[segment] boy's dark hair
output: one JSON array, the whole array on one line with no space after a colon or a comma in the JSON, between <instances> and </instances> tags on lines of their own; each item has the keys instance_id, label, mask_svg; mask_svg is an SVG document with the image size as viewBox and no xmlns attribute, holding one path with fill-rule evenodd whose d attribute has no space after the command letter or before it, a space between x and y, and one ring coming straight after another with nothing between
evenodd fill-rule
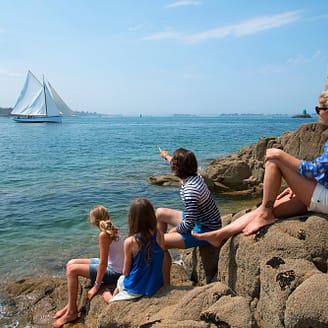
<instances>
[{"instance_id":1,"label":"boy's dark hair","mask_svg":"<svg viewBox=\"0 0 328 328\"><path fill-rule=\"evenodd\" d=\"M152 258L152 233L156 232L157 222L154 207L148 199L144 198L138 198L132 202L129 210L128 219L129 228L128 235L131 236L137 234L145 246L145 252L144 254L146 262L150 262Z\"/></svg>"},{"instance_id":2,"label":"boy's dark hair","mask_svg":"<svg viewBox=\"0 0 328 328\"><path fill-rule=\"evenodd\" d=\"M197 160L193 152L189 150L182 148L178 148L174 153L170 163L172 172L174 172L175 175L181 179L185 179L189 177L190 176L195 176L197 175L198 165Z\"/></svg>"}]
</instances>

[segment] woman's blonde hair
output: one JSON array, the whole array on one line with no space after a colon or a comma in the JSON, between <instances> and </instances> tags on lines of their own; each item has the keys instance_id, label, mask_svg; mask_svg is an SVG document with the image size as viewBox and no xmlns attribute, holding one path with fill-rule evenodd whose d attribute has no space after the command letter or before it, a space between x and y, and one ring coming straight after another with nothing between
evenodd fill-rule
<instances>
[{"instance_id":1,"label":"woman's blonde hair","mask_svg":"<svg viewBox=\"0 0 328 328\"><path fill-rule=\"evenodd\" d=\"M111 240L115 240L115 241L119 239L119 230L112 222L108 211L105 207L101 205L96 206L90 210L89 215L89 219L90 223L96 226L102 231L106 233L111 239Z\"/></svg>"},{"instance_id":2,"label":"woman's blonde hair","mask_svg":"<svg viewBox=\"0 0 328 328\"><path fill-rule=\"evenodd\" d=\"M323 92L322 92L319 97L319 106L321 106L328 107L328 90L327 90Z\"/></svg>"}]
</instances>

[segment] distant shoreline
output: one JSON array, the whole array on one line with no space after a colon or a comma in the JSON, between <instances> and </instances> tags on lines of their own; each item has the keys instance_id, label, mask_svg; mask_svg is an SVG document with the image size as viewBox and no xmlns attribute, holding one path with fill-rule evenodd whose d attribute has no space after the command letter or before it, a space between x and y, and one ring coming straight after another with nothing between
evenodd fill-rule
<instances>
[{"instance_id":1,"label":"distant shoreline","mask_svg":"<svg viewBox=\"0 0 328 328\"><path fill-rule=\"evenodd\" d=\"M13 108L4 108L0 107L0 117L9 117L11 112Z\"/></svg>"}]
</instances>

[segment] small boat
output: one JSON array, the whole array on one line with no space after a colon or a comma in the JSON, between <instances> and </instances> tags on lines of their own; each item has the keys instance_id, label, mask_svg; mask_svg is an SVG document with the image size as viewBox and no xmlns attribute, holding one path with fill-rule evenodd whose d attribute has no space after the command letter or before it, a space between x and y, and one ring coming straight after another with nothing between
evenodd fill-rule
<instances>
[{"instance_id":1,"label":"small boat","mask_svg":"<svg viewBox=\"0 0 328 328\"><path fill-rule=\"evenodd\" d=\"M26 79L23 88L13 109L10 114L14 116L14 121L22 123L62 123L62 116L75 116L75 113L66 104L61 98L48 81L43 78L42 83L35 77L31 71L28 71Z\"/></svg>"},{"instance_id":2,"label":"small boat","mask_svg":"<svg viewBox=\"0 0 328 328\"><path fill-rule=\"evenodd\" d=\"M297 114L292 116L292 118L311 118L311 115L307 113L306 109L304 109L301 114Z\"/></svg>"}]
</instances>

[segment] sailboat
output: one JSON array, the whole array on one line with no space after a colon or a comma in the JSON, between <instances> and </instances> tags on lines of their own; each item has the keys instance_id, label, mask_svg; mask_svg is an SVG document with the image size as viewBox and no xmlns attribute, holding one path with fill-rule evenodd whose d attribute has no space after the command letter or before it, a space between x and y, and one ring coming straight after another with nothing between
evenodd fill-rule
<instances>
[{"instance_id":1,"label":"sailboat","mask_svg":"<svg viewBox=\"0 0 328 328\"><path fill-rule=\"evenodd\" d=\"M75 116L75 114L61 98L48 81L43 78L42 83L35 77L31 71L28 71L26 79L23 88L11 113L13 115L16 122L29 123L42 123L40 122L58 123L62 123L62 116Z\"/></svg>"}]
</instances>

